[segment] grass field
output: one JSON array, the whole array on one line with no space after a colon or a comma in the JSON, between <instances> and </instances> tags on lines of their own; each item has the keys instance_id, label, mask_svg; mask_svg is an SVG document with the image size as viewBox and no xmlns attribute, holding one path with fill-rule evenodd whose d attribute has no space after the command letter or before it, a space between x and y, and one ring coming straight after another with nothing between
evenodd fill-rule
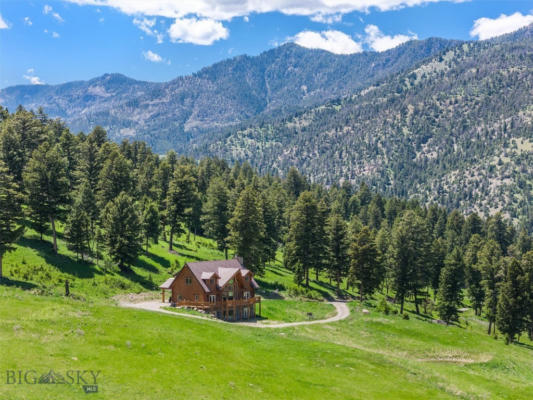
<instances>
[{"instance_id":1,"label":"grass field","mask_svg":"<svg viewBox=\"0 0 533 400\"><path fill-rule=\"evenodd\" d=\"M433 323L431 315L420 316L414 315L412 304L407 305L409 321L396 314L385 315L376 310L379 296L362 304L350 302L352 313L347 319L333 323L278 329L259 329L117 307L111 296L118 294L151 290L168 277L176 259L182 265L185 260L223 258L208 239L199 238L187 244L183 236L176 245L179 255L169 254L164 243L150 247L150 255L142 256L131 274L123 274L102 265L78 262L60 240L60 255L51 255L51 245L40 242L30 230L19 244L19 248L6 256L4 268L7 278L0 287L0 399L63 399L86 398L82 386L77 384L7 384L8 371L33 370L28 379L52 371L66 376L66 371L98 371L98 392L88 396L95 399L325 399L438 399L455 398L478 399L530 399L533 394L533 343L522 337L520 344L506 346L501 338L495 339L485 334L486 322L467 311L462 316L460 326L444 326ZM273 320L297 321L307 318L308 311L316 318L328 317L332 311L331 306L320 302L305 302L297 297L285 298L295 290L290 273L278 265L267 269L265 276L258 279L263 291L263 315ZM336 289L325 282L313 282L310 297L333 297ZM70 299L63 296L64 278L72 282ZM92 383L92 376L85 374L88 383ZM361 313L363 308L370 310L368 314Z\"/></svg>"}]
</instances>

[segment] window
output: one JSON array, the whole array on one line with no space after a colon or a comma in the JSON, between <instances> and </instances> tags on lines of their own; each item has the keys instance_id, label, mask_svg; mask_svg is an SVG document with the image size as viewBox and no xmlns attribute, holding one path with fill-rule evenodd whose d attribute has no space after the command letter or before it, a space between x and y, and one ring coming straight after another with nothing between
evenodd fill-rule
<instances>
[{"instance_id":1,"label":"window","mask_svg":"<svg viewBox=\"0 0 533 400\"><path fill-rule=\"evenodd\" d=\"M249 299L250 297L250 293L249 291L245 291L243 295L244 300L245 299Z\"/></svg>"},{"instance_id":2,"label":"window","mask_svg":"<svg viewBox=\"0 0 533 400\"><path fill-rule=\"evenodd\" d=\"M214 284L214 280L212 277L210 280L210 284L213 285Z\"/></svg>"},{"instance_id":3,"label":"window","mask_svg":"<svg viewBox=\"0 0 533 400\"><path fill-rule=\"evenodd\" d=\"M249 281L249 277L247 274L245 277L245 281L248 282Z\"/></svg>"},{"instance_id":4,"label":"window","mask_svg":"<svg viewBox=\"0 0 533 400\"><path fill-rule=\"evenodd\" d=\"M200 295L196 294L194 296L194 301L197 302L199 301L199 296Z\"/></svg>"},{"instance_id":5,"label":"window","mask_svg":"<svg viewBox=\"0 0 533 400\"><path fill-rule=\"evenodd\" d=\"M216 303L216 295L209 295L209 302L214 303Z\"/></svg>"},{"instance_id":6,"label":"window","mask_svg":"<svg viewBox=\"0 0 533 400\"><path fill-rule=\"evenodd\" d=\"M185 281L186 285L191 285L192 283L192 278L188 276L188 277L185 278Z\"/></svg>"}]
</instances>

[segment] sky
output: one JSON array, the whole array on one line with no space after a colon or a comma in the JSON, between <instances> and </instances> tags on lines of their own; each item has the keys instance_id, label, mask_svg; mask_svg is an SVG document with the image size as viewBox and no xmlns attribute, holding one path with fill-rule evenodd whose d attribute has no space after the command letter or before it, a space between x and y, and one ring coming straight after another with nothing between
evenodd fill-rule
<instances>
[{"instance_id":1,"label":"sky","mask_svg":"<svg viewBox=\"0 0 533 400\"><path fill-rule=\"evenodd\" d=\"M139 80L166 81L195 72L218 61L243 54L254 55L288 42L294 42L304 47L319 48L339 54L349 54L365 51L384 51L409 40L436 37L469 40L483 40L518 29L533 22L533 0L251 0L0 0L0 88L22 84L55 84L77 80L87 80L104 74L117 72Z\"/></svg>"}]
</instances>

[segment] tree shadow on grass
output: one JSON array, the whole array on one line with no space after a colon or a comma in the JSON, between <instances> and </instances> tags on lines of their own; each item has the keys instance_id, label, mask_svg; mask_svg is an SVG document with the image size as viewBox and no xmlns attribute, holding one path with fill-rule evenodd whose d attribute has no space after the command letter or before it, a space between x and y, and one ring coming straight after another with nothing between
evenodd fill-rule
<instances>
[{"instance_id":1,"label":"tree shadow on grass","mask_svg":"<svg viewBox=\"0 0 533 400\"><path fill-rule=\"evenodd\" d=\"M38 239L22 237L18 243L21 246L30 248L37 251L45 260L49 264L55 267L62 272L81 278L93 278L97 274L101 274L101 272L92 264L86 261L78 260L78 261L68 256L61 254L56 254L53 252L52 243L41 241Z\"/></svg>"},{"instance_id":2,"label":"tree shadow on grass","mask_svg":"<svg viewBox=\"0 0 533 400\"><path fill-rule=\"evenodd\" d=\"M153 273L159 273L159 270L153 265L144 260L140 257L136 260L136 261L134 266L140 268Z\"/></svg>"},{"instance_id":3,"label":"tree shadow on grass","mask_svg":"<svg viewBox=\"0 0 533 400\"><path fill-rule=\"evenodd\" d=\"M533 350L533 345L516 341L512 343L517 346L522 347L531 350Z\"/></svg>"},{"instance_id":4,"label":"tree shadow on grass","mask_svg":"<svg viewBox=\"0 0 533 400\"><path fill-rule=\"evenodd\" d=\"M30 290L38 287L39 286L35 284L30 282L16 280L6 277L2 277L4 278L0 278L0 285L19 288L25 290Z\"/></svg>"},{"instance_id":5,"label":"tree shadow on grass","mask_svg":"<svg viewBox=\"0 0 533 400\"><path fill-rule=\"evenodd\" d=\"M149 258L156 263L161 266L165 268L169 268L170 266L170 261L163 257L157 255L150 252L142 254L146 257Z\"/></svg>"},{"instance_id":6,"label":"tree shadow on grass","mask_svg":"<svg viewBox=\"0 0 533 400\"><path fill-rule=\"evenodd\" d=\"M158 287L158 285L152 281L138 274L134 271L130 269L131 270L124 271L119 273L119 275L133 282L140 284L144 289L151 290L156 290Z\"/></svg>"}]
</instances>

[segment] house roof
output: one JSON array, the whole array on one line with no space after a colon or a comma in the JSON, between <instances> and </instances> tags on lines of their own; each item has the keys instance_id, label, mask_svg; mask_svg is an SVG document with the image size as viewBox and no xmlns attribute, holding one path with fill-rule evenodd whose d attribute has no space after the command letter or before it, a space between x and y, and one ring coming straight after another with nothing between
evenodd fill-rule
<instances>
[{"instance_id":1,"label":"house roof","mask_svg":"<svg viewBox=\"0 0 533 400\"><path fill-rule=\"evenodd\" d=\"M250 272L248 269L244 268L240 261L235 258L233 259L195 262L187 263L188 266L202 286L202 287L206 292L210 291L203 281L203 279L208 279L215 274L219 277L218 285L222 287L239 272L244 276ZM252 284L254 288L258 288L258 285L252 277Z\"/></svg>"},{"instance_id":2,"label":"house roof","mask_svg":"<svg viewBox=\"0 0 533 400\"><path fill-rule=\"evenodd\" d=\"M167 279L163 284L159 286L159 288L164 289L170 289L171 286L175 278L173 277L168 279Z\"/></svg>"}]
</instances>

